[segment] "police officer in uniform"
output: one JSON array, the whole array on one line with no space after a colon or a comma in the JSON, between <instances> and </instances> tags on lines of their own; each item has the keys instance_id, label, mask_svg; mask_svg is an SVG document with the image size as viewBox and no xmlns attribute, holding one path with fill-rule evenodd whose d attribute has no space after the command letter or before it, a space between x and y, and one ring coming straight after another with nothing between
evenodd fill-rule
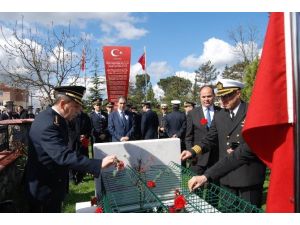
<instances>
[{"instance_id":1,"label":"police officer in uniform","mask_svg":"<svg viewBox=\"0 0 300 225\"><path fill-rule=\"evenodd\" d=\"M106 108L106 109L108 116L112 111L113 113L114 107L114 102L107 102L105 106Z\"/></svg>"},{"instance_id":2,"label":"police officer in uniform","mask_svg":"<svg viewBox=\"0 0 300 225\"><path fill-rule=\"evenodd\" d=\"M32 124L29 134L29 142L28 159L26 168L25 185L30 208L30 212L61 212L62 203L68 191L69 179L69 169L75 169L93 174L98 177L101 173L101 169L118 162L117 158L113 155L107 156L101 160L99 159L89 159L85 156L79 155L72 149L68 148L68 133L67 122L75 118L80 112L82 108L82 98L84 94L85 88L81 86L64 86L55 88L55 100L54 105L41 112Z\"/></svg>"},{"instance_id":3,"label":"police officer in uniform","mask_svg":"<svg viewBox=\"0 0 300 225\"><path fill-rule=\"evenodd\" d=\"M100 143L107 142L109 141L108 122L108 115L105 111L101 110L102 102L102 98L96 98L98 99L94 99L93 102L94 111L90 113L90 117L92 126L92 129L93 143Z\"/></svg>"},{"instance_id":4,"label":"police officer in uniform","mask_svg":"<svg viewBox=\"0 0 300 225\"><path fill-rule=\"evenodd\" d=\"M245 200L259 207L262 205L263 185L265 177L265 166L255 155L244 140L241 134L247 110L247 104L241 100L241 90L244 85L238 81L227 79L222 79L217 84L217 96L220 96L222 104L225 107L215 115L208 133L204 139L190 150L183 151L181 155L181 159L184 160L193 156L209 151L216 141L219 143L219 161L211 167L205 171L203 175L192 177L188 182L188 186L191 191L201 186L209 180L219 179L221 186Z\"/></svg>"},{"instance_id":5,"label":"police officer in uniform","mask_svg":"<svg viewBox=\"0 0 300 225\"><path fill-rule=\"evenodd\" d=\"M188 113L194 109L195 105L195 103L191 101L185 101L184 104L184 108L186 116L187 116Z\"/></svg>"},{"instance_id":6,"label":"police officer in uniform","mask_svg":"<svg viewBox=\"0 0 300 225\"><path fill-rule=\"evenodd\" d=\"M168 137L173 138L180 138L181 142L181 148L182 150L186 148L183 147L185 146L184 141L186 129L186 118L185 113L184 113L180 111L179 110L181 102L180 100L172 100L171 103L173 108L173 112L169 113L166 117L166 131L168 135Z\"/></svg>"}]
</instances>

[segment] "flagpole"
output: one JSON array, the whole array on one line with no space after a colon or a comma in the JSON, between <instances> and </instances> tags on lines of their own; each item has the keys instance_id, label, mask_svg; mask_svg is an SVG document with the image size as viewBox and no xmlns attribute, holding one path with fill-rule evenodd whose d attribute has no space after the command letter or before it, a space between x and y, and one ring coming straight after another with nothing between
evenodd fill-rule
<instances>
[{"instance_id":1,"label":"flagpole","mask_svg":"<svg viewBox=\"0 0 300 225\"><path fill-rule=\"evenodd\" d=\"M146 61L147 63L146 56L146 48L144 45L144 51L145 65L145 72L144 70L145 74L145 96L147 102L147 71L146 67L147 69Z\"/></svg>"},{"instance_id":2,"label":"flagpole","mask_svg":"<svg viewBox=\"0 0 300 225\"><path fill-rule=\"evenodd\" d=\"M294 202L295 212L298 213L300 212L300 177L299 179L300 173L300 110L300 101L299 90L300 86L299 71L300 71L299 64L300 56L299 58L300 50L300 37L298 34L299 30L300 23L299 25L300 13L291 13L291 21L292 25L291 28L293 56L293 65L295 89L294 93L295 95L295 113L296 117L295 122L294 137L295 151L294 164L295 162L294 173Z\"/></svg>"}]
</instances>

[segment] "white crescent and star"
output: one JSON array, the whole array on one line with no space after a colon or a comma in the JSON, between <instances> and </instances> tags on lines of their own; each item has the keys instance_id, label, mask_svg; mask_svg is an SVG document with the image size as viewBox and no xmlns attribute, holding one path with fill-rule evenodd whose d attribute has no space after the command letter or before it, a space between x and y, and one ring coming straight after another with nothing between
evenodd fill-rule
<instances>
[{"instance_id":1,"label":"white crescent and star","mask_svg":"<svg viewBox=\"0 0 300 225\"><path fill-rule=\"evenodd\" d=\"M112 49L111 51L111 55L115 57L119 56L123 54L123 52L118 49Z\"/></svg>"}]
</instances>

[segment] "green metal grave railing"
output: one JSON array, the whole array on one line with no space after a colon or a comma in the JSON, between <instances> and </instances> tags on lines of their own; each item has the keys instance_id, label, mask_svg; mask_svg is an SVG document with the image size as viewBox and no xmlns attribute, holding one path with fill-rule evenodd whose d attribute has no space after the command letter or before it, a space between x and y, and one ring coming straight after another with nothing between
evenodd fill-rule
<instances>
[{"instance_id":1,"label":"green metal grave railing","mask_svg":"<svg viewBox=\"0 0 300 225\"><path fill-rule=\"evenodd\" d=\"M252 213L263 212L262 210L238 197L224 189L212 183L209 183L193 192L190 193L187 186L188 180L195 175L193 172L173 162L171 162L168 166L164 165L155 166L151 166L147 171L139 172L128 166L122 171L115 174L112 172L104 173L102 176L103 183L105 188L102 196L102 200L105 212L168 212L170 207L174 202L174 193L177 189L183 195L187 203L183 212L216 213L225 213L229 212L240 213ZM155 182L155 187L150 188L146 185L149 180Z\"/></svg>"},{"instance_id":2,"label":"green metal grave railing","mask_svg":"<svg viewBox=\"0 0 300 225\"><path fill-rule=\"evenodd\" d=\"M117 173L111 172L107 172L102 174L102 179L104 187L101 198L104 212L111 212L115 213L124 212L152 212L156 211L163 212L167 212L168 208L145 186L141 178L142 174L137 176L133 169L127 166L124 170Z\"/></svg>"}]
</instances>

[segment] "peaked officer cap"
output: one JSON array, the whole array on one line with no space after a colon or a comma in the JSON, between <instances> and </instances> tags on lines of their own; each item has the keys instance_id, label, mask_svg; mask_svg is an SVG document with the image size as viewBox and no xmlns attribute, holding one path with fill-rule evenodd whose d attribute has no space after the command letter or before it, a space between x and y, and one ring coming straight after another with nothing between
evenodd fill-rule
<instances>
[{"instance_id":1,"label":"peaked officer cap","mask_svg":"<svg viewBox=\"0 0 300 225\"><path fill-rule=\"evenodd\" d=\"M173 105L180 105L181 103L181 101L179 100L172 100L171 103Z\"/></svg>"},{"instance_id":2,"label":"peaked officer cap","mask_svg":"<svg viewBox=\"0 0 300 225\"><path fill-rule=\"evenodd\" d=\"M61 94L69 97L77 103L81 105L83 104L82 99L85 92L86 88L82 86L59 86L61 87L57 87L53 90L55 90L56 94Z\"/></svg>"},{"instance_id":3,"label":"peaked officer cap","mask_svg":"<svg viewBox=\"0 0 300 225\"><path fill-rule=\"evenodd\" d=\"M221 80L217 82L216 86L217 90L216 96L223 96L231 93L237 90L244 88L244 84L238 81L229 79L221 79Z\"/></svg>"},{"instance_id":4,"label":"peaked officer cap","mask_svg":"<svg viewBox=\"0 0 300 225\"><path fill-rule=\"evenodd\" d=\"M184 104L184 106L193 106L194 108L195 104L195 103L191 101L185 101Z\"/></svg>"},{"instance_id":5,"label":"peaked officer cap","mask_svg":"<svg viewBox=\"0 0 300 225\"><path fill-rule=\"evenodd\" d=\"M102 98L96 98L94 99L93 100L93 105L97 104L101 104L102 102Z\"/></svg>"}]
</instances>

